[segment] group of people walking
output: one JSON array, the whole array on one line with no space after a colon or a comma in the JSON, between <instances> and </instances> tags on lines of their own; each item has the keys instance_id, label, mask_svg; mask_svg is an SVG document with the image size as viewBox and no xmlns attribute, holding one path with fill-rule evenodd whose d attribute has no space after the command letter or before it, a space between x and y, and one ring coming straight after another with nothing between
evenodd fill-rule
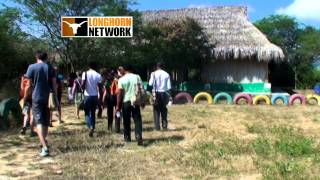
<instances>
[{"instance_id":1,"label":"group of people walking","mask_svg":"<svg viewBox=\"0 0 320 180\"><path fill-rule=\"evenodd\" d=\"M145 108L145 101L146 89L144 89L143 83L139 75L133 72L133 67L129 64L121 66L115 71L109 71L102 69L99 74L96 62L90 62L87 71L82 72L78 72L69 77L68 82L68 99L70 103L73 99L76 106L77 117L80 118L79 111L83 108L85 116L85 120L89 130L89 136L93 138L96 126L96 115L101 118L104 107L107 107L108 130L113 130L113 122L115 122L114 131L120 134L120 121L123 120L123 134L125 142L131 142L131 117L134 121L135 127L135 138L138 145L143 145L141 109ZM28 107L32 109L32 114L24 113L30 120L31 127L35 127L35 132L37 133L42 146L40 156L49 156L48 142L46 138L48 133L48 128L50 125L50 110L48 106L49 92L59 95L59 83L57 77L57 71L47 61L47 56L46 52L36 51L36 62L28 67L27 73L24 75L26 87L23 94L23 108ZM155 130L160 130L160 123L164 130L168 128L167 112L167 104L169 100L169 92L171 88L170 75L162 69L162 64L158 63L155 71L151 73L150 79L148 83L152 90L152 100L154 116ZM61 97L60 95L59 109L59 122L63 122L61 119Z\"/></svg>"}]
</instances>

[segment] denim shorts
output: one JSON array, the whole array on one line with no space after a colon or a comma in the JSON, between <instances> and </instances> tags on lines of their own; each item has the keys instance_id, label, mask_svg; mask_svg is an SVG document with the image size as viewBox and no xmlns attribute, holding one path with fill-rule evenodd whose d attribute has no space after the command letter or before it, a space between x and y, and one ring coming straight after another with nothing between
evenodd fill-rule
<instances>
[{"instance_id":1,"label":"denim shorts","mask_svg":"<svg viewBox=\"0 0 320 180\"><path fill-rule=\"evenodd\" d=\"M48 127L50 123L50 111L48 107L48 103L46 102L33 102L32 105L32 111L34 120L36 124L42 125Z\"/></svg>"}]
</instances>

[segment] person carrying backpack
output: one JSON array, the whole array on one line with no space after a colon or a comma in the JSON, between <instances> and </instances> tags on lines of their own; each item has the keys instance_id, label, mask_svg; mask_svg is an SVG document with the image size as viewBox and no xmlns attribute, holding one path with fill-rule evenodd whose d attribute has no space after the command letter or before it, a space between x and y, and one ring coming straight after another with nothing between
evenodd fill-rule
<instances>
[{"instance_id":1,"label":"person carrying backpack","mask_svg":"<svg viewBox=\"0 0 320 180\"><path fill-rule=\"evenodd\" d=\"M98 65L94 62L90 62L89 65L89 70L83 73L82 76L82 86L84 90L84 104L85 118L87 125L89 129L89 136L93 138L94 129L95 131L96 109L98 104L98 100L100 96L99 90L101 82L102 79L100 74L96 71Z\"/></svg>"},{"instance_id":2,"label":"person carrying backpack","mask_svg":"<svg viewBox=\"0 0 320 180\"><path fill-rule=\"evenodd\" d=\"M117 95L117 104L116 113L119 113L122 107L123 118L124 132L124 142L131 142L131 117L133 117L135 125L135 135L138 145L141 146L143 145L142 130L142 120L141 116L140 107L144 108L144 103L142 97L143 94L145 94L140 76L132 73L132 68L129 64L124 67L124 76L119 79L118 86L119 91Z\"/></svg>"}]
</instances>

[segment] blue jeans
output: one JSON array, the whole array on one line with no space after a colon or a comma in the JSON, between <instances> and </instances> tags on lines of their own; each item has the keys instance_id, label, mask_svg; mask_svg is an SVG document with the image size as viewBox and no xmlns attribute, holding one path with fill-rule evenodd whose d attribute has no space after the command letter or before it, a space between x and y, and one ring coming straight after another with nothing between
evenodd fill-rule
<instances>
[{"instance_id":1,"label":"blue jeans","mask_svg":"<svg viewBox=\"0 0 320 180\"><path fill-rule=\"evenodd\" d=\"M84 104L85 118L88 128L93 129L95 129L95 113L98 102L98 97L96 96L85 96L84 99Z\"/></svg>"}]
</instances>

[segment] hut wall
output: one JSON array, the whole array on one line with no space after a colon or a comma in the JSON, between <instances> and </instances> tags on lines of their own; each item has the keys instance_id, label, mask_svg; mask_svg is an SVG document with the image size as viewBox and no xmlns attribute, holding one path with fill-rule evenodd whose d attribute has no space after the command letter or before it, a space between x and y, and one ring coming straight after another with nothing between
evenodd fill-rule
<instances>
[{"instance_id":1,"label":"hut wall","mask_svg":"<svg viewBox=\"0 0 320 180\"><path fill-rule=\"evenodd\" d=\"M203 64L202 69L201 75L204 82L223 83L251 83L266 82L268 79L268 62L261 62L246 60L218 60L220 61L211 62L207 64Z\"/></svg>"}]
</instances>

